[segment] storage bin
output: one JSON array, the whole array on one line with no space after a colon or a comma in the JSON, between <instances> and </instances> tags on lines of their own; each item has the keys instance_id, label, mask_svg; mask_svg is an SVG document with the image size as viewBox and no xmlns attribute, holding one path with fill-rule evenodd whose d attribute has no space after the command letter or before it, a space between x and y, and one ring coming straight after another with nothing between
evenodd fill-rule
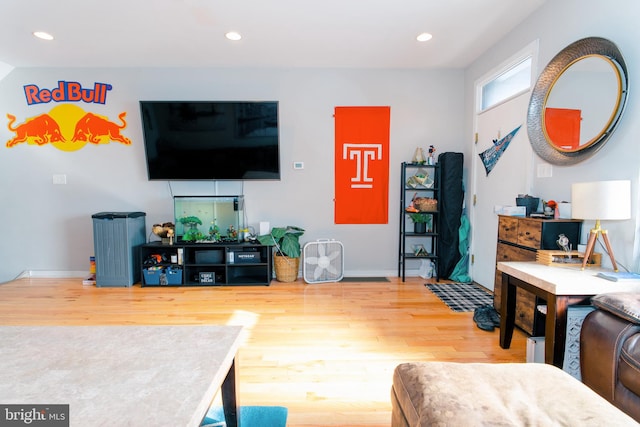
<instances>
[{"instance_id":1,"label":"storage bin","mask_svg":"<svg viewBox=\"0 0 640 427\"><path fill-rule=\"evenodd\" d=\"M165 272L168 286L169 285L178 285L182 284L182 269L180 268L171 266L171 267L166 268Z\"/></svg>"},{"instance_id":2,"label":"storage bin","mask_svg":"<svg viewBox=\"0 0 640 427\"><path fill-rule=\"evenodd\" d=\"M92 215L93 223L94 246L96 266L96 287L129 287L140 280L140 271L139 267L141 263L139 247L146 243L145 228L145 212L103 212Z\"/></svg>"},{"instance_id":3,"label":"storage bin","mask_svg":"<svg viewBox=\"0 0 640 427\"><path fill-rule=\"evenodd\" d=\"M182 269L177 267L170 266L165 268L157 266L145 268L143 271L144 281L145 285L182 285Z\"/></svg>"},{"instance_id":4,"label":"storage bin","mask_svg":"<svg viewBox=\"0 0 640 427\"><path fill-rule=\"evenodd\" d=\"M144 283L147 285L159 285L160 281L160 275L163 271L163 267L148 267L143 270Z\"/></svg>"}]
</instances>

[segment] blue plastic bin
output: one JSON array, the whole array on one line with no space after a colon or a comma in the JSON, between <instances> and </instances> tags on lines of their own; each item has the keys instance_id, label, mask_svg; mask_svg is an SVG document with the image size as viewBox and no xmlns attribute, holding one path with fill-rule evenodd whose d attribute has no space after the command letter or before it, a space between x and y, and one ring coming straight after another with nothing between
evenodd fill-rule
<instances>
[{"instance_id":1,"label":"blue plastic bin","mask_svg":"<svg viewBox=\"0 0 640 427\"><path fill-rule=\"evenodd\" d=\"M182 269L177 267L170 266L165 268L158 266L144 268L143 272L145 285L182 285Z\"/></svg>"}]
</instances>

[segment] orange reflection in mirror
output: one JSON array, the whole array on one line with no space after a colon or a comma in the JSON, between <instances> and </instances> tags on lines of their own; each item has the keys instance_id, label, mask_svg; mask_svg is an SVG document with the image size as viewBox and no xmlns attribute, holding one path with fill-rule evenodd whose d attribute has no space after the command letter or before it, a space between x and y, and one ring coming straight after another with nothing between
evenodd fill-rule
<instances>
[{"instance_id":1,"label":"orange reflection in mirror","mask_svg":"<svg viewBox=\"0 0 640 427\"><path fill-rule=\"evenodd\" d=\"M548 140L552 142L555 146L563 150L572 151L578 149L580 145L581 110L575 109L553 108L545 108L545 128L548 136Z\"/></svg>"}]
</instances>

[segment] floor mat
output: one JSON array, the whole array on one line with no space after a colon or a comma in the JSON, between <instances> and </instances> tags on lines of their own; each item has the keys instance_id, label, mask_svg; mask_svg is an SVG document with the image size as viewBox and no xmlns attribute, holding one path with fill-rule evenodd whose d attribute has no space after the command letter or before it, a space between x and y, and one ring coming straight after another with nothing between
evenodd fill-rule
<instances>
[{"instance_id":1,"label":"floor mat","mask_svg":"<svg viewBox=\"0 0 640 427\"><path fill-rule=\"evenodd\" d=\"M466 312L473 311L478 307L485 305L493 305L493 294L481 287L474 284L464 284L460 283L444 284L432 284L428 283L424 285L427 287L452 310L458 312Z\"/></svg>"}]
</instances>

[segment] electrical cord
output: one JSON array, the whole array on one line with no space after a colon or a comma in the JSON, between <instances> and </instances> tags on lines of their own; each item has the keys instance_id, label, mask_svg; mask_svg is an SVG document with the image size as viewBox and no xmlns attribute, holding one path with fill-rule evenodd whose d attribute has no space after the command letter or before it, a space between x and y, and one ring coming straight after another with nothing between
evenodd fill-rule
<instances>
[{"instance_id":1,"label":"electrical cord","mask_svg":"<svg viewBox=\"0 0 640 427\"><path fill-rule=\"evenodd\" d=\"M600 240L599 236L595 238L598 244L606 255L610 257L611 256L609 252L607 251L606 247ZM621 263L620 262L616 260L616 264L620 267L626 272L629 272L629 269Z\"/></svg>"}]
</instances>

